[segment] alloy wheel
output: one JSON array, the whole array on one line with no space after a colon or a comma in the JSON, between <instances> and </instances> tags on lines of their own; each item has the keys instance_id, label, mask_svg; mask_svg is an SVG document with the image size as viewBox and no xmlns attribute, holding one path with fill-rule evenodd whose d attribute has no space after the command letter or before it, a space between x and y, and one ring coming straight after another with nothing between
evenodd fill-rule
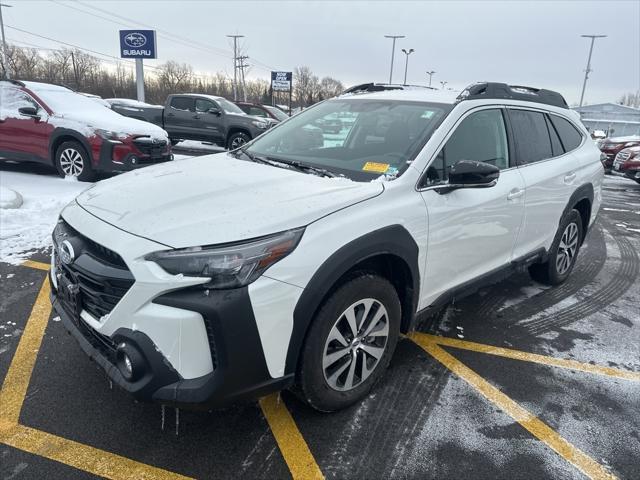
<instances>
[{"instance_id":1,"label":"alloy wheel","mask_svg":"<svg viewBox=\"0 0 640 480\"><path fill-rule=\"evenodd\" d=\"M246 143L246 141L243 137L239 136L235 138L234 138L231 143L231 149L234 150L240 147Z\"/></svg>"},{"instance_id":2,"label":"alloy wheel","mask_svg":"<svg viewBox=\"0 0 640 480\"><path fill-rule=\"evenodd\" d=\"M325 380L332 389L339 391L349 391L359 386L370 376L377 366L385 351L389 334L389 317L386 309L378 300L367 298L358 301L349 306L337 319L330 331L323 350L322 367Z\"/></svg>"},{"instance_id":3,"label":"alloy wheel","mask_svg":"<svg viewBox=\"0 0 640 480\"><path fill-rule=\"evenodd\" d=\"M83 158L79 152L75 149L71 148L66 148L61 154L59 161L61 170L66 176L70 176L77 177L81 175L84 168Z\"/></svg>"},{"instance_id":4,"label":"alloy wheel","mask_svg":"<svg viewBox=\"0 0 640 480\"><path fill-rule=\"evenodd\" d=\"M578 227L576 223L570 223L565 229L562 235L558 248L556 259L556 269L558 274L562 275L568 271L574 261L578 245Z\"/></svg>"}]
</instances>

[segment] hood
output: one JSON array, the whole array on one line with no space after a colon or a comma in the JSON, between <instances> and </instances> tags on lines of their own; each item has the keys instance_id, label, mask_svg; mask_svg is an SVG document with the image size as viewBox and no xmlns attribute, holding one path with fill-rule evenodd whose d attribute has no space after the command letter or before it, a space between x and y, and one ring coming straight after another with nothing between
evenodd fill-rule
<instances>
[{"instance_id":1,"label":"hood","mask_svg":"<svg viewBox=\"0 0 640 480\"><path fill-rule=\"evenodd\" d=\"M134 136L145 136L162 141L168 142L168 135L163 129L151 123L124 116L104 107L97 106L105 111L103 112L95 112L89 111L55 114L49 118L48 122L56 127L63 128L70 128L78 131L88 137L94 134L96 129L107 130Z\"/></svg>"},{"instance_id":2,"label":"hood","mask_svg":"<svg viewBox=\"0 0 640 480\"><path fill-rule=\"evenodd\" d=\"M326 178L291 170L236 159L226 153L221 153L147 167L100 182L76 198L78 204L93 215L123 230L175 248L225 243L258 237L306 225L326 215L353 204L380 194L383 190L382 183L361 183L341 178Z\"/></svg>"}]
</instances>

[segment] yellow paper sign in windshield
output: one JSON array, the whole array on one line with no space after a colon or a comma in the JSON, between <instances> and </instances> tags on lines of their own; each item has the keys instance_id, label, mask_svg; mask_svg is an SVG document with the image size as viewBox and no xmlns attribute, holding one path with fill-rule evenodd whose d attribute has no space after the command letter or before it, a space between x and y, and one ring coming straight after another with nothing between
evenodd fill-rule
<instances>
[{"instance_id":1,"label":"yellow paper sign in windshield","mask_svg":"<svg viewBox=\"0 0 640 480\"><path fill-rule=\"evenodd\" d=\"M385 163L366 162L362 169L364 171L380 173L385 173L388 169L390 165L386 163Z\"/></svg>"}]
</instances>

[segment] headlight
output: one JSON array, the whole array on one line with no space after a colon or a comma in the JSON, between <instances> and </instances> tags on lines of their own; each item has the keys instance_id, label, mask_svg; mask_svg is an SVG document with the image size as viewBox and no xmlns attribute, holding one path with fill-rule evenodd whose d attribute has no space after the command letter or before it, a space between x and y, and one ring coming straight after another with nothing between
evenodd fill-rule
<instances>
[{"instance_id":1,"label":"headlight","mask_svg":"<svg viewBox=\"0 0 640 480\"><path fill-rule=\"evenodd\" d=\"M95 133L103 139L118 143L122 140L126 139L129 135L125 133L112 131L101 129L95 129Z\"/></svg>"},{"instance_id":2,"label":"headlight","mask_svg":"<svg viewBox=\"0 0 640 480\"><path fill-rule=\"evenodd\" d=\"M263 121L255 120L251 122L254 126L260 129L267 129L268 127L268 123Z\"/></svg>"},{"instance_id":3,"label":"headlight","mask_svg":"<svg viewBox=\"0 0 640 480\"><path fill-rule=\"evenodd\" d=\"M156 263L170 274L211 278L210 282L206 284L207 287L219 289L240 287L251 283L261 276L268 268L291 253L297 246L304 231L303 228L283 232L248 242L222 246L199 247L157 252L147 255L145 259Z\"/></svg>"}]
</instances>

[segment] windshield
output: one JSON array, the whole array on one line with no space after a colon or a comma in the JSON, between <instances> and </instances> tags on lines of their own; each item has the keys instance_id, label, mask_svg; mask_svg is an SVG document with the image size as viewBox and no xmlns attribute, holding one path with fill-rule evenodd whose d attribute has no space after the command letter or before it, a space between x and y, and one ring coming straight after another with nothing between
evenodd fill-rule
<instances>
[{"instance_id":1,"label":"windshield","mask_svg":"<svg viewBox=\"0 0 640 480\"><path fill-rule=\"evenodd\" d=\"M357 181L369 181L383 174L394 176L400 175L412 161L452 106L440 104L352 98L325 101L296 115L277 128L258 137L247 149L250 154L273 160L293 161L327 170L332 173L345 176Z\"/></svg>"},{"instance_id":2,"label":"windshield","mask_svg":"<svg viewBox=\"0 0 640 480\"><path fill-rule=\"evenodd\" d=\"M263 105L268 111L280 121L283 121L289 118L289 116L281 110L275 107L267 105Z\"/></svg>"},{"instance_id":3,"label":"windshield","mask_svg":"<svg viewBox=\"0 0 640 480\"><path fill-rule=\"evenodd\" d=\"M223 98L219 98L215 100L220 104L220 105L225 112L228 113L240 114L245 115L245 112L244 112L236 105Z\"/></svg>"},{"instance_id":4,"label":"windshield","mask_svg":"<svg viewBox=\"0 0 640 480\"><path fill-rule=\"evenodd\" d=\"M44 101L54 112L59 114L97 111L97 113L103 113L106 106L92 98L79 94L69 90L61 89L37 89L33 88L34 93Z\"/></svg>"}]
</instances>

